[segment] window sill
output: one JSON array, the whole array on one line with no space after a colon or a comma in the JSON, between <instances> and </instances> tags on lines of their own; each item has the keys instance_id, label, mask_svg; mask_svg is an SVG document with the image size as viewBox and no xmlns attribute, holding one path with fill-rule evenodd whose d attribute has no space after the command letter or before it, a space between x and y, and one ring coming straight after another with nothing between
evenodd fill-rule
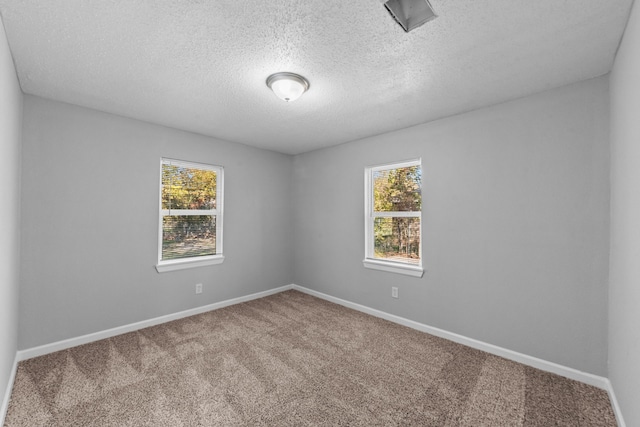
<instances>
[{"instance_id":1,"label":"window sill","mask_svg":"<svg viewBox=\"0 0 640 427\"><path fill-rule=\"evenodd\" d=\"M394 262L385 261L370 259L368 258L363 260L364 267L371 269L378 270L415 277L423 277L424 270L422 267Z\"/></svg>"},{"instance_id":2,"label":"window sill","mask_svg":"<svg viewBox=\"0 0 640 427\"><path fill-rule=\"evenodd\" d=\"M172 261L168 261L157 264L155 267L158 273L161 273L179 270L186 269L201 267L219 264L223 263L224 259L224 255L215 255L196 259L178 260Z\"/></svg>"}]
</instances>

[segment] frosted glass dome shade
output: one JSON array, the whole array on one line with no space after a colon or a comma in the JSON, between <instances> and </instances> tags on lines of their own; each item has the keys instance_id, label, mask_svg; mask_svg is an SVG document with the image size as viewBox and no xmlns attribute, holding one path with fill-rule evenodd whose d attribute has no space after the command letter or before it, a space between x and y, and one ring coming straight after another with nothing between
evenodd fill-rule
<instances>
[{"instance_id":1,"label":"frosted glass dome shade","mask_svg":"<svg viewBox=\"0 0 640 427\"><path fill-rule=\"evenodd\" d=\"M309 87L308 81L303 77L293 73L282 72L280 73L276 73L268 77L266 83L279 98L285 101L290 102L294 101L300 97Z\"/></svg>"}]
</instances>

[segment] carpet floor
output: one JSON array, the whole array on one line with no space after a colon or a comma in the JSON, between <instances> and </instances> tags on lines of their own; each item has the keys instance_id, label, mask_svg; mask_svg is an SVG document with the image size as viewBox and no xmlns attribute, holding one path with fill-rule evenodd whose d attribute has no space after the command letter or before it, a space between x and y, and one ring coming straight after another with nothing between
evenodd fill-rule
<instances>
[{"instance_id":1,"label":"carpet floor","mask_svg":"<svg viewBox=\"0 0 640 427\"><path fill-rule=\"evenodd\" d=\"M391 426L616 426L615 417L605 391L355 311L296 291L289 291L20 362L5 422L6 427L27 426Z\"/></svg>"}]
</instances>

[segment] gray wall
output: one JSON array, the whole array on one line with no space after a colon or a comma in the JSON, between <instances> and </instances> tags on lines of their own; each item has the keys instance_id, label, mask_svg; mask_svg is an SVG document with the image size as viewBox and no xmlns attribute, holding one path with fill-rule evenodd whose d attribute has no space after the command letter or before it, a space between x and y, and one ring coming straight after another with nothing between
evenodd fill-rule
<instances>
[{"instance_id":1,"label":"gray wall","mask_svg":"<svg viewBox=\"0 0 640 427\"><path fill-rule=\"evenodd\" d=\"M294 281L299 285L459 334L598 375L607 374L607 300L609 209L608 81L606 76L506 103L395 132L296 156L294 160ZM423 168L423 258L427 271L422 279L365 269L362 264L364 253L364 166L421 157ZM400 299L391 299L391 286L399 287Z\"/></svg>"},{"instance_id":2,"label":"gray wall","mask_svg":"<svg viewBox=\"0 0 640 427\"><path fill-rule=\"evenodd\" d=\"M18 313L20 233L20 164L22 113L23 96L16 75L6 38L3 24L0 18L0 158L2 162L0 169L0 181L2 185L2 196L3 206L0 210L0 402L4 401L7 386L11 373L17 346L18 324ZM0 408L0 425L4 416Z\"/></svg>"},{"instance_id":3,"label":"gray wall","mask_svg":"<svg viewBox=\"0 0 640 427\"><path fill-rule=\"evenodd\" d=\"M22 261L20 297L19 348L23 349L83 335L289 284L292 280L292 258L290 233L291 157L137 121L31 96L25 96L23 139ZM159 164L161 156L221 165L225 168L224 264L159 274L155 270L158 242ZM204 294L195 295L195 283L204 283Z\"/></svg>"},{"instance_id":4,"label":"gray wall","mask_svg":"<svg viewBox=\"0 0 640 427\"><path fill-rule=\"evenodd\" d=\"M633 7L629 23L623 38L610 79L611 83L611 229L609 315L609 375L627 426L640 426L640 223L640 84L638 80L640 75L640 7L637 1Z\"/></svg>"},{"instance_id":5,"label":"gray wall","mask_svg":"<svg viewBox=\"0 0 640 427\"><path fill-rule=\"evenodd\" d=\"M607 294L609 213L608 78L603 77L404 130L292 157L30 96L25 96L22 181L22 245L19 338L18 348L24 349L261 291L294 282L313 289L486 342L599 375L607 374ZM225 261L222 265L158 274L153 267L156 261L159 157L164 156L225 166ZM426 272L422 280L363 268L363 174L364 166L422 156L424 176L423 248ZM400 299L390 298L391 285L400 287ZM194 295L194 283L204 283L204 294Z\"/></svg>"}]
</instances>

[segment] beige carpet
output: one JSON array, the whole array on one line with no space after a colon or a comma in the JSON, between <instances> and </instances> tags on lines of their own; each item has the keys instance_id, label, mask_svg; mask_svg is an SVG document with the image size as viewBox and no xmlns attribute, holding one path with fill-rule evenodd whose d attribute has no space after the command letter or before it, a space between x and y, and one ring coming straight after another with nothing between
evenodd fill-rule
<instances>
[{"instance_id":1,"label":"beige carpet","mask_svg":"<svg viewBox=\"0 0 640 427\"><path fill-rule=\"evenodd\" d=\"M604 391L401 326L294 291L287 292L149 328L29 360L20 362L5 426L304 426L309 425L340 426L616 426L608 396Z\"/></svg>"}]
</instances>

